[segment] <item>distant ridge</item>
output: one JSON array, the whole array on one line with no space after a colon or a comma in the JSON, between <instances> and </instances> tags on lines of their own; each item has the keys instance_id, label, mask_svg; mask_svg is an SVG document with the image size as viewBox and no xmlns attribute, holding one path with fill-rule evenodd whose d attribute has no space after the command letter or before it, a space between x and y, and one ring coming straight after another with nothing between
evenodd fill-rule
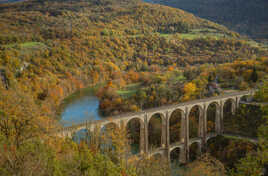
<instances>
[{"instance_id":1,"label":"distant ridge","mask_svg":"<svg viewBox=\"0 0 268 176\"><path fill-rule=\"evenodd\" d=\"M0 0L0 4L11 3L19 2L24 1L26 0Z\"/></svg>"},{"instance_id":2,"label":"distant ridge","mask_svg":"<svg viewBox=\"0 0 268 176\"><path fill-rule=\"evenodd\" d=\"M198 16L224 25L231 29L236 31L242 34L248 35L256 39L268 39L268 15L267 11L268 7L268 0L206 0L144 0L147 2L156 3L173 7L188 11Z\"/></svg>"}]
</instances>

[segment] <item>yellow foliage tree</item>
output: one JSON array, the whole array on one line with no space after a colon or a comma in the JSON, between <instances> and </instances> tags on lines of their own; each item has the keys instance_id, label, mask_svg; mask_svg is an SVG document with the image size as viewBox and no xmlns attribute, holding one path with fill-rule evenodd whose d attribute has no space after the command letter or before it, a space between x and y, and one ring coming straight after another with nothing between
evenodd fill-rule
<instances>
[{"instance_id":1,"label":"yellow foliage tree","mask_svg":"<svg viewBox=\"0 0 268 176\"><path fill-rule=\"evenodd\" d=\"M189 82L190 83L186 83L184 86L183 90L184 92L183 101L186 101L191 99L194 98L197 92L197 88L195 83Z\"/></svg>"}]
</instances>

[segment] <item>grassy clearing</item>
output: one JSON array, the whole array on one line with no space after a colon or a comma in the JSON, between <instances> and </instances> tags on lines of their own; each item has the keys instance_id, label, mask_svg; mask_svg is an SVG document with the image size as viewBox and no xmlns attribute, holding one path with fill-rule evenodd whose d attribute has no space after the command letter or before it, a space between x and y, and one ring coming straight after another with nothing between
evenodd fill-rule
<instances>
[{"instance_id":1,"label":"grassy clearing","mask_svg":"<svg viewBox=\"0 0 268 176\"><path fill-rule=\"evenodd\" d=\"M217 33L219 32L215 29L209 28L197 28L199 29L194 29L190 31L193 33Z\"/></svg>"},{"instance_id":2,"label":"grassy clearing","mask_svg":"<svg viewBox=\"0 0 268 176\"><path fill-rule=\"evenodd\" d=\"M130 89L135 89L140 88L141 84L142 83L132 83L134 84L129 84L126 86L125 87L125 88Z\"/></svg>"},{"instance_id":3,"label":"grassy clearing","mask_svg":"<svg viewBox=\"0 0 268 176\"><path fill-rule=\"evenodd\" d=\"M222 38L230 38L224 35L225 34L217 33L186 33L184 34L179 34L179 36L181 39L185 39L192 40L200 38L208 38L208 37L216 39L216 40Z\"/></svg>"},{"instance_id":4,"label":"grassy clearing","mask_svg":"<svg viewBox=\"0 0 268 176\"><path fill-rule=\"evenodd\" d=\"M26 42L24 43L18 43L6 45L3 46L6 48L14 48L27 49L31 49L38 48L36 49L40 48L44 48L47 46L43 43L39 42Z\"/></svg>"},{"instance_id":5,"label":"grassy clearing","mask_svg":"<svg viewBox=\"0 0 268 176\"><path fill-rule=\"evenodd\" d=\"M27 48L42 47L46 47L46 45L40 42L28 42L20 44L21 47L23 48Z\"/></svg>"},{"instance_id":6,"label":"grassy clearing","mask_svg":"<svg viewBox=\"0 0 268 176\"><path fill-rule=\"evenodd\" d=\"M222 32L215 29L209 28L197 28L199 29L194 29L189 32L190 33L183 33L178 35L183 39L187 39L191 40L199 38L206 38L208 37L216 39L216 40L222 38L233 38L230 34L226 34Z\"/></svg>"},{"instance_id":7,"label":"grassy clearing","mask_svg":"<svg viewBox=\"0 0 268 176\"><path fill-rule=\"evenodd\" d=\"M118 94L123 97L129 97L135 94L138 90L118 90L117 93Z\"/></svg>"},{"instance_id":8,"label":"grassy clearing","mask_svg":"<svg viewBox=\"0 0 268 176\"><path fill-rule=\"evenodd\" d=\"M174 36L178 35L181 39L185 39L192 40L200 38L205 38L209 37L211 38L215 38L216 40L222 38L231 38L233 37L228 34L225 34L220 31L216 30L218 29L206 28L200 28L196 29L192 29L190 32L186 33L160 33L156 32L150 34L153 35L155 34L165 38L170 39L174 38ZM149 34L138 34L136 35L129 35L128 37L132 38L139 37L143 37Z\"/></svg>"},{"instance_id":9,"label":"grassy clearing","mask_svg":"<svg viewBox=\"0 0 268 176\"><path fill-rule=\"evenodd\" d=\"M122 90L118 90L117 93L119 95L125 98L133 96L140 88L141 90L141 83L134 83L132 84L126 85Z\"/></svg>"},{"instance_id":10,"label":"grassy clearing","mask_svg":"<svg viewBox=\"0 0 268 176\"><path fill-rule=\"evenodd\" d=\"M41 52L47 49L48 47L44 43L38 42L27 42L23 43L18 43L6 45L4 45L0 46L6 49L12 50L16 50L17 51L19 56L24 57L26 55L33 55L37 52Z\"/></svg>"},{"instance_id":11,"label":"grassy clearing","mask_svg":"<svg viewBox=\"0 0 268 176\"><path fill-rule=\"evenodd\" d=\"M175 34L170 34L160 33L158 34L162 37L168 38L174 35Z\"/></svg>"},{"instance_id":12,"label":"grassy clearing","mask_svg":"<svg viewBox=\"0 0 268 176\"><path fill-rule=\"evenodd\" d=\"M177 34L181 39L185 39L192 40L200 38L206 38L208 37L216 39L216 40L222 38L233 38L230 35L220 32L215 29L207 28L200 28L198 29L194 29L187 33L177 33ZM170 38L175 34L160 34L161 37Z\"/></svg>"}]
</instances>

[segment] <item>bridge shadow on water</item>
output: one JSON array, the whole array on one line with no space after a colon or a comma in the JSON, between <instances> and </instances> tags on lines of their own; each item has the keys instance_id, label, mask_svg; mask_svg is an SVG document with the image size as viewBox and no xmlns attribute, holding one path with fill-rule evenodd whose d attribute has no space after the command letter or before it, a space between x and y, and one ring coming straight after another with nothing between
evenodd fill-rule
<instances>
[{"instance_id":1,"label":"bridge shadow on water","mask_svg":"<svg viewBox=\"0 0 268 176\"><path fill-rule=\"evenodd\" d=\"M95 147L99 148L101 152L109 151L113 151L115 148L112 141L113 139L114 131L116 131L117 127L114 123L110 123L94 131L90 131L87 129L82 129L78 131L72 135L72 140L75 142L80 144L82 142L88 145L90 146L88 147Z\"/></svg>"}]
</instances>

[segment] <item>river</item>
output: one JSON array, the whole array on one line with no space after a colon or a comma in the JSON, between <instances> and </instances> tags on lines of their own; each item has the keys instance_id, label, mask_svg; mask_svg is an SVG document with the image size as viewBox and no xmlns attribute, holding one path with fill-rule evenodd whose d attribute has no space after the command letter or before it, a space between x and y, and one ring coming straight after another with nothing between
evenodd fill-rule
<instances>
[{"instance_id":1,"label":"river","mask_svg":"<svg viewBox=\"0 0 268 176\"><path fill-rule=\"evenodd\" d=\"M99 120L103 118L99 113L99 102L100 104L98 97L95 96L95 90L93 90L97 87L92 87L94 88L88 88L73 94L69 97L64 100L64 101L60 115L61 119L60 121L63 126L69 126L82 123L88 120Z\"/></svg>"},{"instance_id":2,"label":"river","mask_svg":"<svg viewBox=\"0 0 268 176\"><path fill-rule=\"evenodd\" d=\"M98 120L102 119L102 117L99 113L99 99L95 96L94 95L94 86L93 88L89 88L81 90L73 94L65 99L61 108L61 112L60 116L61 118L60 123L64 126L66 127L82 123L86 121ZM84 129L77 132L77 133L73 134L73 140L79 143L81 140L85 140L87 134L87 130Z\"/></svg>"}]
</instances>

